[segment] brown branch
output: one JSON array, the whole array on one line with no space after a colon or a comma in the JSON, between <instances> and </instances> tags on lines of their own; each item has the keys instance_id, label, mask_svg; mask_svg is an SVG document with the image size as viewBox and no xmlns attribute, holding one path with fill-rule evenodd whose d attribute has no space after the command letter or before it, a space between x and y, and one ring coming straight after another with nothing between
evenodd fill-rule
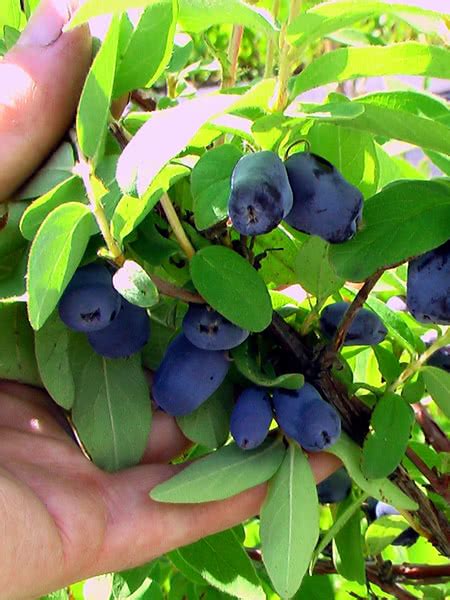
<instances>
[{"instance_id":1,"label":"brown branch","mask_svg":"<svg viewBox=\"0 0 450 600\"><path fill-rule=\"evenodd\" d=\"M272 332L279 338L282 345L290 351L298 362L298 368L305 376L320 392L323 396L336 407L341 416L343 428L357 443L361 444L367 434L370 420L370 409L356 397L351 397L342 383L335 378L329 368L324 369L321 363L321 357L314 357L312 349L307 346L304 339L279 316L274 313L271 328ZM389 478L407 495L418 504L419 510L414 513L414 521L418 530L445 556L450 556L450 526L444 514L417 486L409 477L405 469L399 467Z\"/></svg>"},{"instance_id":2,"label":"brown branch","mask_svg":"<svg viewBox=\"0 0 450 600\"><path fill-rule=\"evenodd\" d=\"M141 108L146 112L153 112L157 109L157 104L154 99L145 97L139 90L134 90L131 95L131 100L137 104Z\"/></svg>"},{"instance_id":3,"label":"brown branch","mask_svg":"<svg viewBox=\"0 0 450 600\"><path fill-rule=\"evenodd\" d=\"M370 277L367 279L350 305L337 329L335 335L325 353L324 359L324 364L332 364L336 355L342 347L349 329L358 311L363 305L367 299L370 293L380 278L384 271L383 269L376 272Z\"/></svg>"},{"instance_id":4,"label":"brown branch","mask_svg":"<svg viewBox=\"0 0 450 600\"><path fill-rule=\"evenodd\" d=\"M427 443L431 446L438 452L450 452L450 441L447 436L438 425L430 416L425 407L420 402L413 405L416 420L423 430Z\"/></svg>"},{"instance_id":5,"label":"brown branch","mask_svg":"<svg viewBox=\"0 0 450 600\"><path fill-rule=\"evenodd\" d=\"M407 448L406 455L417 468L429 481L434 491L440 495L448 502L450 502L450 490L449 485L450 481L450 477L447 475L440 477L434 470L429 468L423 460L411 448Z\"/></svg>"},{"instance_id":6,"label":"brown branch","mask_svg":"<svg viewBox=\"0 0 450 600\"><path fill-rule=\"evenodd\" d=\"M199 295L174 285L164 280L153 274L150 274L151 278L160 293L164 295L182 300L189 303L205 304L205 300Z\"/></svg>"}]
</instances>

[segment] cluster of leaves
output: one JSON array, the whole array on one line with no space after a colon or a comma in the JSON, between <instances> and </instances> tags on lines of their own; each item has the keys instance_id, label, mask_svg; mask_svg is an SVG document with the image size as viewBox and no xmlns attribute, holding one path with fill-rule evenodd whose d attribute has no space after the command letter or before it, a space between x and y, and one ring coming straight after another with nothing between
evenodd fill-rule
<instances>
[{"instance_id":1,"label":"cluster of leaves","mask_svg":"<svg viewBox=\"0 0 450 600\"><path fill-rule=\"evenodd\" d=\"M434 533L412 514L420 506L387 478L401 464L438 511L446 511L444 500L430 484L443 479L449 455L428 444L409 406L431 395L430 412L445 431L444 416L450 416L450 374L424 364L422 335L428 330L406 313L392 311L386 304L392 296L405 296L406 260L443 244L449 237L450 207L450 113L447 104L432 94L410 90L378 92L350 99L333 91L322 104L302 103L299 94L318 87L371 76L404 75L449 78L450 52L442 45L408 41L379 44L367 35L362 47L337 32L359 31L357 25L384 15L421 33L442 35L446 22L439 13L400 4L343 0L316 5L295 16L292 9L298 2L282 2L277 20L269 12L272 2L247 3L241 0L115 0L116 13L95 57L80 100L72 143L65 142L0 215L0 376L45 387L58 404L69 411L85 450L100 467L113 471L139 462L151 427L151 403L143 368L156 369L170 340L178 331L189 299L195 292L230 320L257 335L233 352L233 368L223 387L195 412L178 420L181 430L196 444L187 459L202 457L179 475L152 491L154 501L197 503L224 498L270 479L268 495L259 520L178 550L150 566L108 579L105 598L222 597L257 598L278 597L314 598L339 597L339 587L364 595L367 585L384 583L368 565L373 557L404 558L388 545L408 523L400 516L367 527L360 507L369 495L388 501L433 539ZM377 347L348 347L341 351L332 381L344 384L347 401L371 409L371 428L349 427L351 416L342 414L346 428L364 448L346 435L330 450L342 460L354 482L352 496L337 507L319 509L315 484L306 456L297 446L272 436L257 450L244 452L228 441L234 387L251 382L265 387L302 385L304 374L271 320L277 314L289 334L317 355L322 348L316 324L321 310L328 302L355 299L358 284L379 278L365 305L379 315L389 330L388 338ZM283 157L291 144L306 140L311 151L331 161L366 197L363 226L353 240L335 246L284 226L253 240L242 239L226 224L231 171L248 148L275 151ZM142 353L127 359L108 360L95 354L83 336L64 327L54 309L77 267L99 256L122 267L124 259L139 267L151 296L152 338ZM219 23L262 33L274 47L283 26L279 78L270 73L250 84L234 85L232 55L207 47L218 62L226 90L206 95L189 86L192 46L189 38ZM420 147L445 176L430 180L401 157L389 154L390 139ZM10 0L0 8L4 50L11 45L36 2L25 2L25 14L15 0ZM111 10L111 0L88 0L73 18L69 28ZM438 552L423 537L407 556L417 562L440 563ZM118 123L110 116L111 102L132 91L135 102ZM153 112L143 112L154 82L167 81L167 95ZM311 48L326 36L340 47L315 58ZM307 297L294 299L283 288L300 283ZM122 11L138 5L145 8L136 22ZM426 474L404 456L408 447L426 468ZM137 297L134 279L123 292L130 301ZM337 572L350 583L315 574ZM295 69L305 56L311 60L297 75ZM449 333L436 325L440 343ZM288 100L279 106L280 85ZM326 553L332 542L333 561Z\"/></svg>"}]
</instances>

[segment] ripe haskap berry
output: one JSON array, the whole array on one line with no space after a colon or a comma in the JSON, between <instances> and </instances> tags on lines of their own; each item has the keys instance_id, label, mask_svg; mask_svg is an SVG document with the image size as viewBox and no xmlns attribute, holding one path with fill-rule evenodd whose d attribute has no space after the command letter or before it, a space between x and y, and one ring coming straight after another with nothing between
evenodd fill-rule
<instances>
[{"instance_id":1,"label":"ripe haskap berry","mask_svg":"<svg viewBox=\"0 0 450 600\"><path fill-rule=\"evenodd\" d=\"M188 311L184 317L182 326L184 334L189 341L200 349L209 350L227 350L237 346L247 339L249 332L233 324L224 317L207 305L191 304Z\"/></svg>"},{"instance_id":2,"label":"ripe haskap berry","mask_svg":"<svg viewBox=\"0 0 450 600\"><path fill-rule=\"evenodd\" d=\"M316 389L311 384L305 383L303 387L296 390L277 389L274 393L273 402L276 420L287 436L293 438L305 449L312 452L324 450L334 444L340 436L341 430L341 422L340 417L332 405L325 401Z\"/></svg>"},{"instance_id":3,"label":"ripe haskap berry","mask_svg":"<svg viewBox=\"0 0 450 600\"><path fill-rule=\"evenodd\" d=\"M122 298L122 306L117 316L111 324L102 330L88 333L88 341L96 352L101 355L108 358L121 358L130 356L141 350L148 340L150 333L150 322L146 310L130 303Z\"/></svg>"},{"instance_id":4,"label":"ripe haskap berry","mask_svg":"<svg viewBox=\"0 0 450 600\"><path fill-rule=\"evenodd\" d=\"M243 235L256 235L266 233L274 229L291 210L293 201L292 191L288 179L286 169L282 161L273 151L263 151L243 156L236 165L232 174L228 209L229 215L234 227Z\"/></svg>"},{"instance_id":5,"label":"ripe haskap berry","mask_svg":"<svg viewBox=\"0 0 450 600\"><path fill-rule=\"evenodd\" d=\"M408 527L392 541L392 545L397 546L410 546L414 544L418 539L419 535L412 527ZM378 501L375 507L375 515L377 519L383 516L399 515L400 513L392 506L388 504L381 501Z\"/></svg>"},{"instance_id":6,"label":"ripe haskap berry","mask_svg":"<svg viewBox=\"0 0 450 600\"><path fill-rule=\"evenodd\" d=\"M383 341L387 334L387 330L378 316L373 312L367 309L361 308L357 312L345 337L344 345L375 345ZM351 304L343 301L326 306L321 314L320 321L320 327L322 332L326 337L331 339L334 335L345 313Z\"/></svg>"},{"instance_id":7,"label":"ripe haskap berry","mask_svg":"<svg viewBox=\"0 0 450 600\"><path fill-rule=\"evenodd\" d=\"M165 355L155 374L152 390L153 397L158 406L171 415L176 416L185 415L193 411L205 401L216 391L223 381L230 367L230 362L224 352L204 350L197 348L182 334L175 338L167 348Z\"/></svg>"},{"instance_id":8,"label":"ripe haskap berry","mask_svg":"<svg viewBox=\"0 0 450 600\"><path fill-rule=\"evenodd\" d=\"M62 296L59 302L58 309L61 320L70 328L76 331L87 332L99 331L109 326L119 312L121 304L121 297L112 286L112 276L106 265L98 264L90 264L77 270Z\"/></svg>"},{"instance_id":9,"label":"ripe haskap berry","mask_svg":"<svg viewBox=\"0 0 450 600\"><path fill-rule=\"evenodd\" d=\"M445 325L450 325L450 239L444 244L410 261L408 266L407 285L407 307L416 320L425 323L433 323Z\"/></svg>"},{"instance_id":10,"label":"ripe haskap berry","mask_svg":"<svg viewBox=\"0 0 450 600\"><path fill-rule=\"evenodd\" d=\"M350 493L352 485L352 482L345 468L341 467L317 486L318 499L321 504L335 503L340 502L347 498Z\"/></svg>"},{"instance_id":11,"label":"ripe haskap berry","mask_svg":"<svg viewBox=\"0 0 450 600\"><path fill-rule=\"evenodd\" d=\"M253 449L257 447L264 441L267 436L272 418L272 411L270 398L266 390L257 387L253 387L244 390L238 398L231 414L230 427L231 434L239 447L246 450Z\"/></svg>"},{"instance_id":12,"label":"ripe haskap berry","mask_svg":"<svg viewBox=\"0 0 450 600\"><path fill-rule=\"evenodd\" d=\"M306 152L292 154L285 162L289 180L293 193L294 200L292 209L285 219L287 223L297 230L310 234L317 235L331 243L339 243L347 241L354 236L362 217L363 203L363 198L358 189L346 181L336 168L322 157Z\"/></svg>"}]
</instances>

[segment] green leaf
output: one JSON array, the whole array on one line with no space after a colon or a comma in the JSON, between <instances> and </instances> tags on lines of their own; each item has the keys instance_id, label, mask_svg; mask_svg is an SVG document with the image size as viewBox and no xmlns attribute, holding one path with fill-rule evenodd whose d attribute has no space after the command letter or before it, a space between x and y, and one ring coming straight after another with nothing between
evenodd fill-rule
<instances>
[{"instance_id":1,"label":"green leaf","mask_svg":"<svg viewBox=\"0 0 450 600\"><path fill-rule=\"evenodd\" d=\"M191 261L190 266L191 276L196 289L213 308L233 323L245 329L255 332L263 331L270 323L272 316L272 308L269 294L263 281L258 274L245 259L230 249L219 246L209 246L197 252Z\"/></svg>"},{"instance_id":2,"label":"green leaf","mask_svg":"<svg viewBox=\"0 0 450 600\"><path fill-rule=\"evenodd\" d=\"M124 150L118 163L117 172L117 180L122 190L133 195L143 195L161 169L174 157L186 147L199 128L214 117L233 105L238 97L231 95L221 95L217 94L206 96L185 102L173 108L154 112L147 122L142 126Z\"/></svg>"},{"instance_id":3,"label":"green leaf","mask_svg":"<svg viewBox=\"0 0 450 600\"><path fill-rule=\"evenodd\" d=\"M448 238L448 224L450 220L450 186L444 179L430 181L401 181L390 185L380 192L366 201L363 216L364 226L354 239L343 244L333 245L330 251L330 259L339 275L350 281L363 281L380 268L390 266L426 252L444 243Z\"/></svg>"},{"instance_id":4,"label":"green leaf","mask_svg":"<svg viewBox=\"0 0 450 600\"><path fill-rule=\"evenodd\" d=\"M269 484L268 492L261 511L261 539L263 560L270 578L277 592L284 598L289 598L296 593L307 570L313 551L319 536L319 511L315 479L308 461L302 450L297 445L291 444L279 469Z\"/></svg>"},{"instance_id":5,"label":"green leaf","mask_svg":"<svg viewBox=\"0 0 450 600\"><path fill-rule=\"evenodd\" d=\"M168 63L171 56L178 12L178 0L157 0L145 9L128 41L126 48L122 49L117 62L113 96L116 98L129 91L139 88L149 88L160 77ZM149 40L152 40L151 51L149 51Z\"/></svg>"},{"instance_id":6,"label":"green leaf","mask_svg":"<svg viewBox=\"0 0 450 600\"><path fill-rule=\"evenodd\" d=\"M392 516L383 516L370 524L365 534L365 541L368 555L371 556L379 555L386 547L404 531L409 527L404 518L398 515L394 515Z\"/></svg>"},{"instance_id":7,"label":"green leaf","mask_svg":"<svg viewBox=\"0 0 450 600\"><path fill-rule=\"evenodd\" d=\"M120 269L116 271L113 277L113 287L130 303L143 308L148 308L157 304L159 297L158 290L150 277L142 267L134 261L126 260Z\"/></svg>"},{"instance_id":8,"label":"green leaf","mask_svg":"<svg viewBox=\"0 0 450 600\"><path fill-rule=\"evenodd\" d=\"M333 561L339 574L346 579L352 581L356 581L362 585L366 582L365 566L365 561L363 551L363 539L361 533L361 521L362 513L357 509L338 532L333 541ZM336 520L341 515L352 502L352 498L348 498L337 507Z\"/></svg>"},{"instance_id":9,"label":"green leaf","mask_svg":"<svg viewBox=\"0 0 450 600\"><path fill-rule=\"evenodd\" d=\"M35 337L36 347L36 357L40 375L46 389L56 403L68 410L72 407L75 399L75 386L70 359L71 352L80 351L80 339L82 340L81 349L83 348L84 336L69 329L60 319L56 310L37 333Z\"/></svg>"},{"instance_id":10,"label":"green leaf","mask_svg":"<svg viewBox=\"0 0 450 600\"><path fill-rule=\"evenodd\" d=\"M107 471L116 471L137 464L142 457L149 437L151 421L151 406L147 381L141 366L141 357L139 353L125 359L107 359L96 354L89 345L86 339L82 339L84 346L72 359L72 370L75 383L75 398L72 413L73 422L84 445L96 464Z\"/></svg>"},{"instance_id":11,"label":"green leaf","mask_svg":"<svg viewBox=\"0 0 450 600\"><path fill-rule=\"evenodd\" d=\"M346 180L360 189L365 197L373 195L377 190L379 170L376 158L376 151L373 136L368 133L357 132L341 124L335 124L316 122L308 134L308 140L311 145L311 152L323 157L332 163L342 174ZM344 107L349 103L343 103Z\"/></svg>"},{"instance_id":12,"label":"green leaf","mask_svg":"<svg viewBox=\"0 0 450 600\"><path fill-rule=\"evenodd\" d=\"M265 595L253 565L251 561L234 532L229 530L204 538L193 544L181 548L177 551L181 557L190 567L210 584L224 593L246 600L265 600Z\"/></svg>"},{"instance_id":13,"label":"green leaf","mask_svg":"<svg viewBox=\"0 0 450 600\"><path fill-rule=\"evenodd\" d=\"M294 269L295 261L296 257L301 246L298 240L282 225L281 225L267 234L256 236L254 247L255 258L258 257L258 272L264 281L268 284L274 283L277 287L281 281L284 285L288 285L297 283L298 279Z\"/></svg>"},{"instance_id":14,"label":"green leaf","mask_svg":"<svg viewBox=\"0 0 450 600\"><path fill-rule=\"evenodd\" d=\"M20 220L27 206L26 202L13 202L6 205L0 205L0 257L3 263L6 257L24 248L27 243L23 238L19 226ZM0 276L2 270L4 266L0 264Z\"/></svg>"},{"instance_id":15,"label":"green leaf","mask_svg":"<svg viewBox=\"0 0 450 600\"><path fill-rule=\"evenodd\" d=\"M3 0L0 6L0 32L2 32L4 27L7 26L18 28L20 25L21 18L20 3L16 0Z\"/></svg>"},{"instance_id":16,"label":"green leaf","mask_svg":"<svg viewBox=\"0 0 450 600\"><path fill-rule=\"evenodd\" d=\"M337 276L332 264L328 261L330 245L319 237L314 236L310 236L302 246L299 251L295 263L295 267L299 283L304 289L317 298L318 302L324 301L344 284L344 279Z\"/></svg>"},{"instance_id":17,"label":"green leaf","mask_svg":"<svg viewBox=\"0 0 450 600\"><path fill-rule=\"evenodd\" d=\"M201 576L200 571L199 571L185 559L180 550L175 550L167 554L170 559L176 568L178 570L189 580L198 585L204 585L208 582Z\"/></svg>"},{"instance_id":18,"label":"green leaf","mask_svg":"<svg viewBox=\"0 0 450 600\"><path fill-rule=\"evenodd\" d=\"M34 338L33 331L29 325L26 312L26 306L22 303L15 303L11 304L0 304L0 379L9 379L41 387L42 386L37 367L34 351Z\"/></svg>"},{"instance_id":19,"label":"green leaf","mask_svg":"<svg viewBox=\"0 0 450 600\"><path fill-rule=\"evenodd\" d=\"M272 35L275 30L275 25L269 11L262 10L247 4L242 0L209 0L206 6L204 0L179 0L180 6L180 15L179 20L183 30L190 32L200 32L214 25L218 25L224 23L240 25L263 32L267 35Z\"/></svg>"},{"instance_id":20,"label":"green leaf","mask_svg":"<svg viewBox=\"0 0 450 600\"><path fill-rule=\"evenodd\" d=\"M87 246L94 224L93 216L88 207L79 203L66 203L53 210L44 221L38 231L32 245L29 257L27 286L28 296L28 309L31 326L37 330L42 326L55 308L63 292L79 265Z\"/></svg>"},{"instance_id":21,"label":"green leaf","mask_svg":"<svg viewBox=\"0 0 450 600\"><path fill-rule=\"evenodd\" d=\"M152 4L159 0L86 0L78 9L74 14L72 18L64 30L68 31L88 21L92 18L102 15L124 12L132 8L142 8Z\"/></svg>"},{"instance_id":22,"label":"green leaf","mask_svg":"<svg viewBox=\"0 0 450 600\"><path fill-rule=\"evenodd\" d=\"M414 412L402 397L392 393L386 393L377 403L371 417L371 431L365 439L362 455L362 472L369 479L385 477L391 474L400 463L405 453L409 439L414 418Z\"/></svg>"},{"instance_id":23,"label":"green leaf","mask_svg":"<svg viewBox=\"0 0 450 600\"><path fill-rule=\"evenodd\" d=\"M193 412L185 416L177 417L177 422L184 435L190 440L207 448L213 449L223 445L228 440L230 418L233 406L233 387L229 382L225 381L213 395L211 396Z\"/></svg>"},{"instance_id":24,"label":"green leaf","mask_svg":"<svg viewBox=\"0 0 450 600\"><path fill-rule=\"evenodd\" d=\"M344 122L338 118L334 120L349 128L368 132L376 135L400 140L439 152L450 153L450 128L437 120L421 116L395 108L391 108L373 103L366 103L364 98L354 101L354 103L364 107L364 112L353 119Z\"/></svg>"},{"instance_id":25,"label":"green leaf","mask_svg":"<svg viewBox=\"0 0 450 600\"><path fill-rule=\"evenodd\" d=\"M366 1L362 3L358 0L338 2L326 2L313 7L295 19L288 28L288 41L297 46L311 43L339 30L350 26L359 21L383 14L396 16L400 18L407 16L415 16L433 18L441 21L441 15L437 12L403 4L395 4L383 1Z\"/></svg>"},{"instance_id":26,"label":"green leaf","mask_svg":"<svg viewBox=\"0 0 450 600\"><path fill-rule=\"evenodd\" d=\"M295 595L293 600L335 600L336 598L331 577L326 575L312 575L314 576L305 575L299 590Z\"/></svg>"},{"instance_id":27,"label":"green leaf","mask_svg":"<svg viewBox=\"0 0 450 600\"><path fill-rule=\"evenodd\" d=\"M248 342L244 343L233 349L231 353L236 367L242 375L244 375L248 380L257 385L270 388L277 387L294 390L300 388L304 383L304 378L302 374L294 373L283 374L277 377L267 375L262 372L250 350Z\"/></svg>"},{"instance_id":28,"label":"green leaf","mask_svg":"<svg viewBox=\"0 0 450 600\"><path fill-rule=\"evenodd\" d=\"M391 350L379 344L374 346L373 347L373 351L376 357L379 369L385 381L389 384L397 379L402 371L402 367L398 359Z\"/></svg>"},{"instance_id":29,"label":"green leaf","mask_svg":"<svg viewBox=\"0 0 450 600\"><path fill-rule=\"evenodd\" d=\"M26 301L26 276L28 260L28 248L25 247L5 257L2 257L3 264L0 264L0 303L5 302Z\"/></svg>"},{"instance_id":30,"label":"green leaf","mask_svg":"<svg viewBox=\"0 0 450 600\"><path fill-rule=\"evenodd\" d=\"M25 199L36 198L45 194L62 182L70 178L72 174L72 169L75 164L74 155L72 146L68 143L64 141L51 157L28 182L25 186L21 188L18 194L18 198Z\"/></svg>"},{"instance_id":31,"label":"green leaf","mask_svg":"<svg viewBox=\"0 0 450 600\"><path fill-rule=\"evenodd\" d=\"M103 42L95 57L85 83L78 107L76 122L77 136L82 152L96 163L103 155L109 118L113 87L120 28L120 18L114 17Z\"/></svg>"},{"instance_id":32,"label":"green leaf","mask_svg":"<svg viewBox=\"0 0 450 600\"><path fill-rule=\"evenodd\" d=\"M194 201L194 212L195 224L198 230L204 230L227 218L229 196L231 189L231 177L234 167L243 154L237 147L230 144L224 144L205 153L196 164L191 174L191 190Z\"/></svg>"},{"instance_id":33,"label":"green leaf","mask_svg":"<svg viewBox=\"0 0 450 600\"><path fill-rule=\"evenodd\" d=\"M145 218L167 190L179 180L187 176L190 172L188 168L182 165L174 164L167 164L155 178L146 192L140 199L133 196L124 195L116 207L112 219L112 231L115 239L121 241L127 237Z\"/></svg>"},{"instance_id":34,"label":"green leaf","mask_svg":"<svg viewBox=\"0 0 450 600\"><path fill-rule=\"evenodd\" d=\"M436 46L414 42L404 42L385 46L373 46L358 48L342 48L324 54L315 60L298 75L291 80L291 97L293 98L305 91L333 82L338 82L361 77L392 75L423 75L445 79L450 77L450 50Z\"/></svg>"},{"instance_id":35,"label":"green leaf","mask_svg":"<svg viewBox=\"0 0 450 600\"><path fill-rule=\"evenodd\" d=\"M153 500L170 503L199 503L228 498L248 489L263 483L272 477L279 467L285 454L285 448L281 439L270 438L255 450L245 451L240 449L236 444L232 443L193 463L169 480L157 486L151 491L150 495Z\"/></svg>"},{"instance_id":36,"label":"green leaf","mask_svg":"<svg viewBox=\"0 0 450 600\"><path fill-rule=\"evenodd\" d=\"M433 399L445 415L450 418L450 373L449 373L442 369L434 367L424 367L421 371L424 378L426 388Z\"/></svg>"},{"instance_id":37,"label":"green leaf","mask_svg":"<svg viewBox=\"0 0 450 600\"><path fill-rule=\"evenodd\" d=\"M22 217L20 224L20 228L23 236L28 240L32 241L38 230L41 224L50 213L57 207L67 202L85 202L86 198L85 190L81 179L77 176L73 176L59 183L53 188L29 205Z\"/></svg>"},{"instance_id":38,"label":"green leaf","mask_svg":"<svg viewBox=\"0 0 450 600\"><path fill-rule=\"evenodd\" d=\"M363 473L360 466L361 462L361 450L356 443L351 440L345 433L342 433L340 439L330 448L327 451L339 457L343 463L353 481L364 491L369 495L404 510L418 510L417 504L412 500L387 478L368 480Z\"/></svg>"}]
</instances>

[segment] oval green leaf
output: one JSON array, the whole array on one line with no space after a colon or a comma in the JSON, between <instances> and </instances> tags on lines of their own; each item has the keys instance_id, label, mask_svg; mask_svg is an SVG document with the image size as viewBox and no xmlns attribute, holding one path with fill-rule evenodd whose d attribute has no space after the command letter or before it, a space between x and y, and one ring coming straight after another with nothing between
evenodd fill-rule
<instances>
[{"instance_id":1,"label":"oval green leaf","mask_svg":"<svg viewBox=\"0 0 450 600\"><path fill-rule=\"evenodd\" d=\"M191 277L195 286L198 291L212 307L236 325L254 332L262 331L270 324L272 316L272 307L269 293L262 279L253 267L242 257L230 249L219 246L209 246L196 253L190 264Z\"/></svg>"},{"instance_id":2,"label":"oval green leaf","mask_svg":"<svg viewBox=\"0 0 450 600\"><path fill-rule=\"evenodd\" d=\"M301 449L296 444L291 444L279 469L270 483L267 496L262 507L260 530L263 560L270 578L278 594L283 598L291 598L297 591L306 572L319 536L319 511L316 484L309 462Z\"/></svg>"},{"instance_id":3,"label":"oval green leaf","mask_svg":"<svg viewBox=\"0 0 450 600\"><path fill-rule=\"evenodd\" d=\"M68 203L60 206L51 212L44 221L38 231L32 245L29 257L27 285L28 297L28 309L31 326L37 330L42 326L55 308L63 292L79 265L85 251L95 223L92 214L87 206L80 203Z\"/></svg>"},{"instance_id":4,"label":"oval green leaf","mask_svg":"<svg viewBox=\"0 0 450 600\"><path fill-rule=\"evenodd\" d=\"M224 144L209 151L202 156L193 169L191 177L191 190L194 201L194 216L197 229L202 230L209 228L227 217L228 201L231 188L231 177L234 167L243 154L237 147L230 144Z\"/></svg>"},{"instance_id":5,"label":"oval green leaf","mask_svg":"<svg viewBox=\"0 0 450 600\"><path fill-rule=\"evenodd\" d=\"M448 239L450 218L450 184L444 180L418 181L407 180L392 184L366 201L363 216L363 228L354 239L342 244L332 245L330 252L330 259L338 274L347 280L359 282L365 280L379 269L391 266L428 251L444 243Z\"/></svg>"},{"instance_id":6,"label":"oval green leaf","mask_svg":"<svg viewBox=\"0 0 450 600\"><path fill-rule=\"evenodd\" d=\"M150 495L153 500L169 503L199 503L224 499L263 483L272 477L279 467L285 454L285 448L282 440L270 438L255 450L247 451L241 450L236 444L232 443L193 463L169 480L157 486L151 491Z\"/></svg>"},{"instance_id":7,"label":"oval green leaf","mask_svg":"<svg viewBox=\"0 0 450 600\"><path fill-rule=\"evenodd\" d=\"M424 367L422 371L426 387L429 393L435 402L446 416L450 419L450 373L449 373L442 369L434 367Z\"/></svg>"},{"instance_id":8,"label":"oval green leaf","mask_svg":"<svg viewBox=\"0 0 450 600\"><path fill-rule=\"evenodd\" d=\"M127 301L137 306L144 308L148 308L155 305L159 299L159 294L157 289L150 277L142 267L137 263L130 260L126 260L121 268L117 270L113 277L113 286Z\"/></svg>"}]
</instances>

